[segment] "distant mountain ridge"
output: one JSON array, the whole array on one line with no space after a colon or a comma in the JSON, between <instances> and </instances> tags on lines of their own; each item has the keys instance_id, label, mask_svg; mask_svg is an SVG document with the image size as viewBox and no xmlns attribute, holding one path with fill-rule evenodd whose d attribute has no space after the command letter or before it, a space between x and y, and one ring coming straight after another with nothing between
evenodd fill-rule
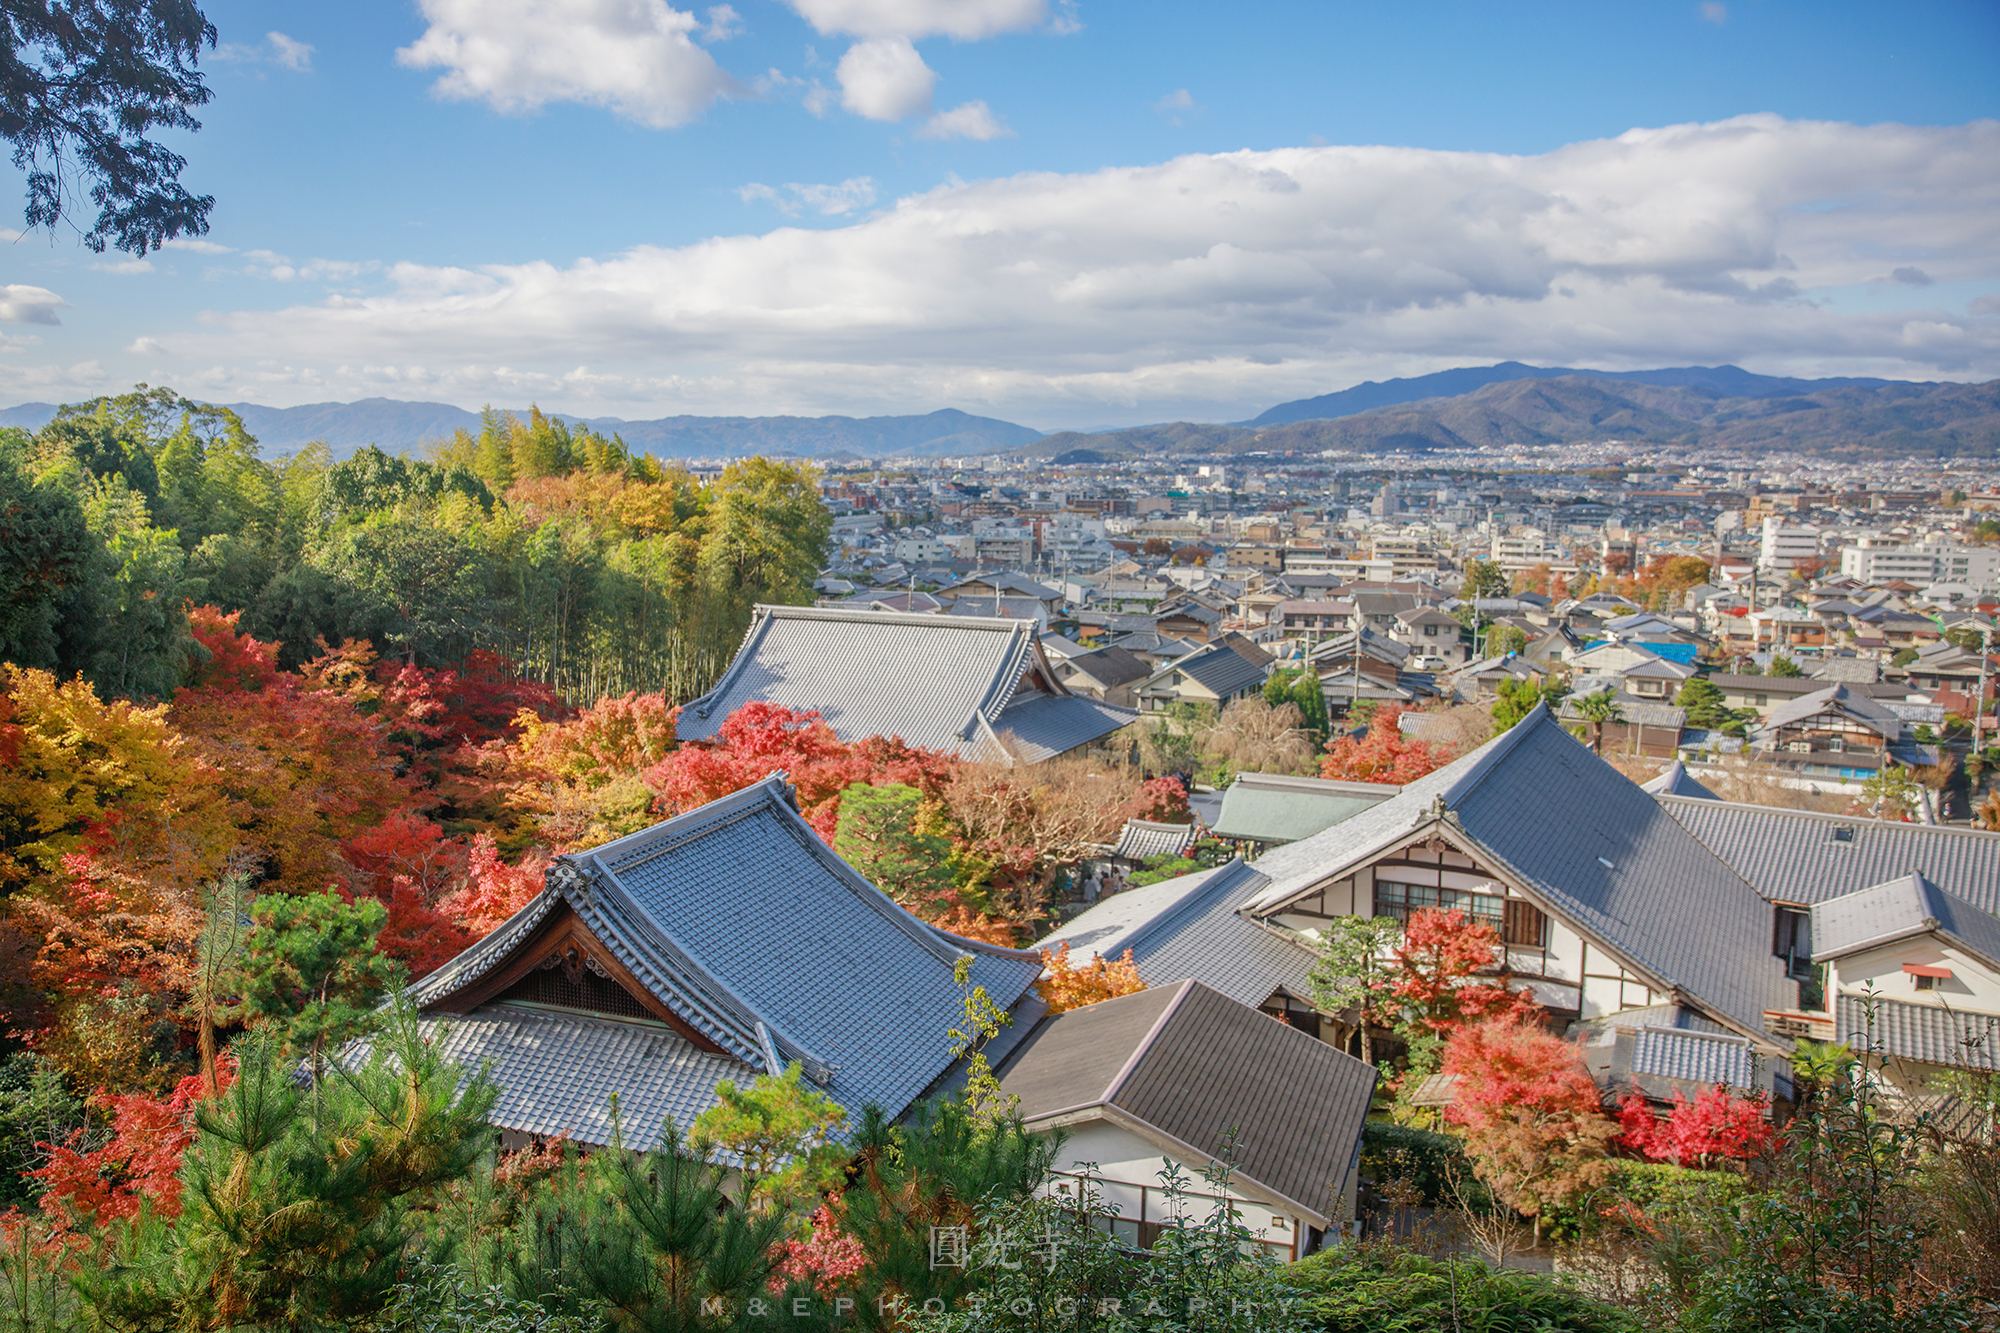
<instances>
[{"instance_id":1,"label":"distant mountain ridge","mask_svg":"<svg viewBox=\"0 0 2000 1333\"><path fill-rule=\"evenodd\" d=\"M669 457L737 457L763 453L818 457L845 453L865 457L887 454L937 456L1010 452L1041 438L1041 430L943 408L925 415L868 417L676 417L637 421L611 417L581 418L559 413L563 420L621 436L633 450ZM373 398L350 403L319 403L281 409L246 403L230 404L267 455L286 453L314 440L324 440L339 458L373 443L393 453L463 429L478 432L480 415L448 404ZM55 416L55 404L31 403L0 410L0 425L38 430Z\"/></svg>"},{"instance_id":2,"label":"distant mountain ridge","mask_svg":"<svg viewBox=\"0 0 2000 1333\"><path fill-rule=\"evenodd\" d=\"M1333 418L1238 426L1181 423L1101 434L1063 432L1040 439L1024 452L1062 462L1105 462L1150 455L1232 455L1263 451L1429 452L1618 440L1636 444L1788 451L1831 457L1943 456L2000 458L2000 380L1977 384L1887 381L1837 384L1807 392L1730 397L1713 388L1611 380L1587 372L1556 378L1523 378L1486 385L1472 392L1391 405Z\"/></svg>"},{"instance_id":3,"label":"distant mountain ridge","mask_svg":"<svg viewBox=\"0 0 2000 1333\"><path fill-rule=\"evenodd\" d=\"M1509 361L1482 367L1459 367L1422 376L1367 382L1337 392L1279 404L1241 425L1254 427L1309 420L1331 420L1383 407L1469 394L1490 385L1530 379L1583 378L1629 382L1663 387L1704 389L1729 398L1774 398L1850 386L1877 387L1901 381L1846 377L1811 380L1759 375L1732 365L1613 372L1564 368L1545 368Z\"/></svg>"}]
</instances>

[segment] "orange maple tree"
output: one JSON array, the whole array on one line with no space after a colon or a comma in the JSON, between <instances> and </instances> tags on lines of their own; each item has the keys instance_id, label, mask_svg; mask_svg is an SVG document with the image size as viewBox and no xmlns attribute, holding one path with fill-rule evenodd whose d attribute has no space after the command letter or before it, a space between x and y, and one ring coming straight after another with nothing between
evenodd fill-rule
<instances>
[{"instance_id":1,"label":"orange maple tree","mask_svg":"<svg viewBox=\"0 0 2000 1333\"><path fill-rule=\"evenodd\" d=\"M1071 964L1069 943L1065 940L1054 950L1042 950L1045 972L1035 983L1037 993L1053 1014L1140 991L1147 987L1138 972L1129 948L1118 958L1109 960L1097 955L1080 964Z\"/></svg>"},{"instance_id":2,"label":"orange maple tree","mask_svg":"<svg viewBox=\"0 0 2000 1333\"><path fill-rule=\"evenodd\" d=\"M1404 785L1448 763L1451 755L1443 748L1410 738L1401 731L1400 718L1406 710L1392 705L1376 709L1363 736L1338 735L1329 744L1321 761L1320 776L1328 779Z\"/></svg>"},{"instance_id":3,"label":"orange maple tree","mask_svg":"<svg viewBox=\"0 0 2000 1333\"><path fill-rule=\"evenodd\" d=\"M1389 989L1410 1020L1435 1033L1447 1034L1472 1022L1493 1019L1515 1022L1539 1016L1540 1006L1529 993L1511 988L1505 970L1494 970L1501 955L1501 934L1490 923L1470 919L1463 910L1430 908L1411 913L1395 951Z\"/></svg>"}]
</instances>

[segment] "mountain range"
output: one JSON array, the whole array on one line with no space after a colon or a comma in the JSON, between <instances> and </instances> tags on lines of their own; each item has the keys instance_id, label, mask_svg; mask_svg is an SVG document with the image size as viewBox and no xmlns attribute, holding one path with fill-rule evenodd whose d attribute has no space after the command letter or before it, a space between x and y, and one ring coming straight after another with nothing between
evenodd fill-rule
<instances>
[{"instance_id":1,"label":"mountain range","mask_svg":"<svg viewBox=\"0 0 2000 1333\"><path fill-rule=\"evenodd\" d=\"M1281 405L1246 426L1179 423L1094 434L1066 432L1042 438L1028 453L1076 463L1165 454L1227 455L1269 451L1431 452L1617 440L1643 444L1796 452L1827 457L2000 456L2000 381L1977 384L1888 381L1789 381L1724 367L1634 373L1643 376L1684 377L1683 383L1656 383L1583 371L1492 380L1470 391L1404 398L1356 412L1351 406L1336 417L1295 417L1293 411L1342 411L1342 404L1313 408L1343 394ZM1453 388L1458 371L1412 380L1360 386L1345 393L1405 394ZM1507 371L1505 365L1471 372Z\"/></svg>"},{"instance_id":2,"label":"mountain range","mask_svg":"<svg viewBox=\"0 0 2000 1333\"><path fill-rule=\"evenodd\" d=\"M1043 433L1029 427L948 409L910 416L566 418L621 437L635 450L666 457L738 457L761 453L823 458L1017 453L1079 463L1161 455L1226 455L1256 452L1429 452L1618 440L1639 444L1787 451L1833 457L2000 456L2000 384L1934 383L1861 378L1798 379L1758 375L1730 365L1616 372L1536 367L1512 361L1362 385L1274 406L1246 423L1226 424L1179 422L1108 431ZM370 443L395 452L481 424L478 414L451 405L375 399L284 408L231 404L267 454L276 455L320 438L342 457ZM0 410L0 425L37 429L55 415L54 405L35 403Z\"/></svg>"},{"instance_id":3,"label":"mountain range","mask_svg":"<svg viewBox=\"0 0 2000 1333\"><path fill-rule=\"evenodd\" d=\"M1034 442L1043 432L1007 422L944 408L924 415L868 417L676 417L636 421L613 417L561 418L621 437L633 450L665 457L735 457L763 453L814 457L904 455L939 456L1006 453ZM265 454L274 456L323 439L338 458L374 443L393 453L450 435L456 430L480 431L480 414L447 404L373 398L350 403L320 403L280 409L247 403L230 404ZM32 403L0 410L0 425L39 429L55 416L54 404Z\"/></svg>"}]
</instances>

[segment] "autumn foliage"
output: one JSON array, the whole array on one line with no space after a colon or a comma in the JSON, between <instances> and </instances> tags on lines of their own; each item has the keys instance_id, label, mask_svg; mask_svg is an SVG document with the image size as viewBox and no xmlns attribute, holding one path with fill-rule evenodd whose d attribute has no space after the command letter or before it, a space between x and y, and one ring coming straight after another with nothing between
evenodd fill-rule
<instances>
[{"instance_id":1,"label":"autumn foliage","mask_svg":"<svg viewBox=\"0 0 2000 1333\"><path fill-rule=\"evenodd\" d=\"M1478 1174L1503 1202L1533 1218L1599 1184L1609 1174L1606 1151L1619 1132L1618 1123L1602 1113L1601 1098L1576 1047L1532 1023L1502 1019L1459 1026L1447 1044L1442 1071L1457 1081L1446 1118L1460 1129Z\"/></svg>"},{"instance_id":2,"label":"autumn foliage","mask_svg":"<svg viewBox=\"0 0 2000 1333\"><path fill-rule=\"evenodd\" d=\"M1768 1116L1768 1107L1762 1098L1738 1098L1721 1085L1708 1088L1691 1101L1676 1089L1673 1106L1664 1118L1656 1116L1648 1100L1636 1087L1628 1091L1619 1104L1620 1146L1653 1160L1666 1161L1682 1166L1710 1167L1723 1160L1746 1160L1769 1151L1775 1144L1775 1132Z\"/></svg>"},{"instance_id":3,"label":"autumn foliage","mask_svg":"<svg viewBox=\"0 0 2000 1333\"><path fill-rule=\"evenodd\" d=\"M82 1147L83 1131L74 1131L62 1145L47 1145L48 1161L28 1174L46 1187L38 1204L59 1232L102 1227L115 1220L135 1216L144 1205L169 1220L180 1215L182 1187L180 1175L184 1151L195 1138L194 1113L203 1096L202 1077L195 1075L183 1078L168 1097L154 1098L138 1094L99 1094L98 1101L111 1120L111 1139L93 1150ZM218 1070L218 1083L225 1089L234 1078L234 1065L225 1055Z\"/></svg>"},{"instance_id":4,"label":"autumn foliage","mask_svg":"<svg viewBox=\"0 0 2000 1333\"><path fill-rule=\"evenodd\" d=\"M1420 778L1451 761L1449 750L1408 737L1399 727L1404 708L1387 706L1376 709L1363 736L1342 735L1334 737L1320 763L1320 777L1329 779L1403 785Z\"/></svg>"},{"instance_id":5,"label":"autumn foliage","mask_svg":"<svg viewBox=\"0 0 2000 1333\"><path fill-rule=\"evenodd\" d=\"M1437 1034L1451 1033L1470 1023L1496 1019L1512 1022L1537 1017L1540 1007L1528 993L1509 987L1506 973L1494 971L1502 950L1500 933L1487 922L1472 920L1460 909L1424 909L1411 913L1395 951L1388 987L1409 1020Z\"/></svg>"},{"instance_id":6,"label":"autumn foliage","mask_svg":"<svg viewBox=\"0 0 2000 1333\"><path fill-rule=\"evenodd\" d=\"M1065 940L1054 950L1042 950L1045 973L1036 983L1037 993L1053 1014L1140 991L1146 988L1138 972L1130 949L1111 961L1097 955L1080 964L1071 964L1069 943Z\"/></svg>"}]
</instances>

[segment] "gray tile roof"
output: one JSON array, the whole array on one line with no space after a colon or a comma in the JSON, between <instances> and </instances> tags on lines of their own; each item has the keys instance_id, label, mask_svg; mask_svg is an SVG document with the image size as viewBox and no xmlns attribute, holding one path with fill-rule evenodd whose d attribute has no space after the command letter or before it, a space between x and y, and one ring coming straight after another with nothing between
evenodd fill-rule
<instances>
[{"instance_id":1,"label":"gray tile roof","mask_svg":"<svg viewBox=\"0 0 2000 1333\"><path fill-rule=\"evenodd\" d=\"M1762 729L1768 731L1803 721L1831 709L1893 740L1897 739L1903 731L1903 720L1874 699L1855 691L1847 684L1836 684L1793 700L1773 709Z\"/></svg>"},{"instance_id":2,"label":"gray tile roof","mask_svg":"<svg viewBox=\"0 0 2000 1333\"><path fill-rule=\"evenodd\" d=\"M1192 977L1246 1004L1259 1005L1280 989L1297 1000L1311 1000L1310 974L1317 956L1301 938L1240 914L1239 909L1268 885L1264 875L1237 859L1220 868L1118 893L1069 921L1034 946L1043 950L1067 941L1075 954L1117 958L1130 948L1141 977L1154 987Z\"/></svg>"},{"instance_id":3,"label":"gray tile roof","mask_svg":"<svg viewBox=\"0 0 2000 1333\"><path fill-rule=\"evenodd\" d=\"M1121 829L1114 854L1120 857L1142 860L1161 855L1180 856L1195 842L1199 829L1193 824L1172 824L1130 818Z\"/></svg>"},{"instance_id":4,"label":"gray tile roof","mask_svg":"<svg viewBox=\"0 0 2000 1333\"><path fill-rule=\"evenodd\" d=\"M780 1062L800 1061L851 1114L871 1103L896 1116L950 1064L945 1030L960 1017L960 993L951 973L959 956L973 956L972 978L1006 1008L1020 1000L1042 968L1038 955L967 941L924 925L845 864L796 813L781 774L744 790L590 852L558 858L543 892L495 932L410 989L416 1004L431 1010L501 965L558 907L566 905L642 984L686 1022L743 1064L767 1066L766 1041Z\"/></svg>"},{"instance_id":5,"label":"gray tile roof","mask_svg":"<svg viewBox=\"0 0 2000 1333\"><path fill-rule=\"evenodd\" d=\"M1406 786L1399 795L1320 834L1270 852L1256 866L1274 881L1253 906L1265 913L1395 844L1442 813L1486 857L1554 912L1660 984L1749 1033L1763 1033L1763 1012L1782 1003L1783 978L1770 952L1771 909L1741 876L1694 837L1654 799L1568 734L1541 704L1523 722L1459 760Z\"/></svg>"},{"instance_id":6,"label":"gray tile roof","mask_svg":"<svg viewBox=\"0 0 2000 1333\"><path fill-rule=\"evenodd\" d=\"M1704 1084L1720 1084L1734 1089L1748 1090L1757 1088L1757 1056L1751 1043L1744 1038L1647 1024L1637 1032L1631 1062L1632 1072Z\"/></svg>"},{"instance_id":7,"label":"gray tile roof","mask_svg":"<svg viewBox=\"0 0 2000 1333\"><path fill-rule=\"evenodd\" d=\"M1811 905L1915 872L1984 911L2000 914L2000 833L1868 819L1670 796L1656 798L1664 809L1771 900Z\"/></svg>"},{"instance_id":8,"label":"gray tile roof","mask_svg":"<svg viewBox=\"0 0 2000 1333\"><path fill-rule=\"evenodd\" d=\"M467 1015L422 1020L421 1027L445 1057L469 1072L483 1069L501 1090L489 1121L500 1128L549 1137L567 1137L592 1146L613 1142L612 1099L617 1098L619 1134L626 1145L641 1152L656 1148L669 1118L685 1133L699 1114L715 1102L714 1085L724 1079L746 1084L764 1071L761 1067L700 1050L662 1025L620 1021L506 1005L487 1005Z\"/></svg>"},{"instance_id":9,"label":"gray tile roof","mask_svg":"<svg viewBox=\"0 0 2000 1333\"><path fill-rule=\"evenodd\" d=\"M1658 775L1641 785L1642 790L1655 795L1676 795L1694 799L1719 800L1714 792L1692 776L1681 761L1676 758Z\"/></svg>"},{"instance_id":10,"label":"gray tile roof","mask_svg":"<svg viewBox=\"0 0 2000 1333\"><path fill-rule=\"evenodd\" d=\"M1047 1017L998 1069L1003 1089L1021 1097L1022 1116L1030 1122L1100 1105L1206 1157L1218 1156L1232 1132L1236 1140L1234 1161L1242 1187L1272 1194L1324 1225L1345 1188L1376 1081L1374 1068L1195 981L1188 980Z\"/></svg>"},{"instance_id":11,"label":"gray tile roof","mask_svg":"<svg viewBox=\"0 0 2000 1333\"><path fill-rule=\"evenodd\" d=\"M1841 994L1836 998L1835 1037L1858 1053L1872 1053L1926 1063L1985 1071L2000 1071L2000 1016L1951 1010L1939 1005L1913 1003L1883 998Z\"/></svg>"},{"instance_id":12,"label":"gray tile roof","mask_svg":"<svg viewBox=\"0 0 2000 1333\"><path fill-rule=\"evenodd\" d=\"M1154 667L1127 650L1116 647L1109 647L1090 652L1074 654L1067 659L1067 666L1082 673L1101 686L1111 688L1145 678L1153 672Z\"/></svg>"},{"instance_id":13,"label":"gray tile roof","mask_svg":"<svg viewBox=\"0 0 2000 1333\"><path fill-rule=\"evenodd\" d=\"M740 650L713 690L681 709L676 730L682 740L711 740L727 717L745 703L761 700L803 711L817 711L842 740L894 735L911 745L967 756L986 752L994 735L1010 729L1021 733L1038 759L1115 731L1137 713L1087 701L1083 707L1014 707L1036 703L1038 691L1021 686L1031 670L1049 686L1047 696L1069 699L1041 659L1033 620L893 614L850 609L759 606Z\"/></svg>"},{"instance_id":14,"label":"gray tile roof","mask_svg":"<svg viewBox=\"0 0 2000 1333\"><path fill-rule=\"evenodd\" d=\"M1243 772L1224 793L1216 827L1217 837L1275 843L1296 842L1341 822L1393 796L1399 790L1395 786Z\"/></svg>"},{"instance_id":15,"label":"gray tile roof","mask_svg":"<svg viewBox=\"0 0 2000 1333\"><path fill-rule=\"evenodd\" d=\"M1034 764L1101 739L1134 721L1138 712L1079 695L1030 692L1016 698L990 722L993 734L1009 742L1010 754Z\"/></svg>"},{"instance_id":16,"label":"gray tile roof","mask_svg":"<svg viewBox=\"0 0 2000 1333\"><path fill-rule=\"evenodd\" d=\"M1813 905L1810 915L1815 962L1839 957L1914 936L1933 933L1965 949L2000 971L2000 919L1930 882L1920 874L1913 874Z\"/></svg>"},{"instance_id":17,"label":"gray tile roof","mask_svg":"<svg viewBox=\"0 0 2000 1333\"><path fill-rule=\"evenodd\" d=\"M1249 660L1226 644L1211 644L1174 662L1155 673L1154 680L1163 680L1178 672L1183 673L1219 697L1227 698L1261 683L1267 674L1266 667Z\"/></svg>"}]
</instances>

